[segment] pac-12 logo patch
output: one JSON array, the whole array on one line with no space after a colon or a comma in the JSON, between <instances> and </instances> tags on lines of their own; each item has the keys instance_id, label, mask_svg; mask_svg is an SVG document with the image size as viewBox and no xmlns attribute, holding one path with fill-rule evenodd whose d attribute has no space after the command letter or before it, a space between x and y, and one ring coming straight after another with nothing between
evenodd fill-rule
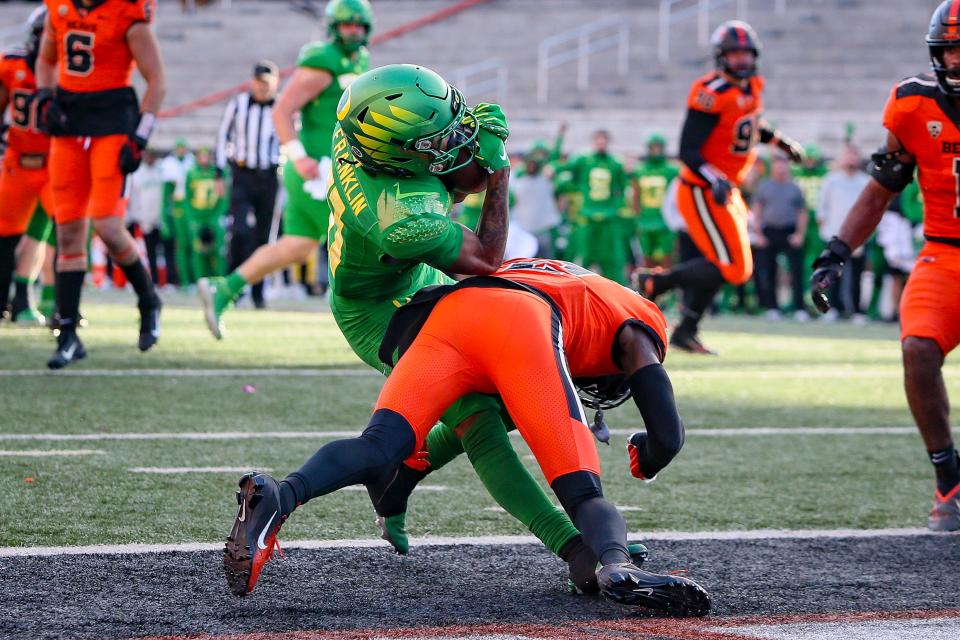
<instances>
[{"instance_id":1,"label":"pac-12 logo patch","mask_svg":"<svg viewBox=\"0 0 960 640\"><path fill-rule=\"evenodd\" d=\"M58 13L61 17L66 16L69 10L67 6L68 5L62 4L58 6Z\"/></svg>"},{"instance_id":2,"label":"pac-12 logo patch","mask_svg":"<svg viewBox=\"0 0 960 640\"><path fill-rule=\"evenodd\" d=\"M937 139L941 135L943 127L943 123L940 121L928 121L926 124L928 132L933 139Z\"/></svg>"}]
</instances>

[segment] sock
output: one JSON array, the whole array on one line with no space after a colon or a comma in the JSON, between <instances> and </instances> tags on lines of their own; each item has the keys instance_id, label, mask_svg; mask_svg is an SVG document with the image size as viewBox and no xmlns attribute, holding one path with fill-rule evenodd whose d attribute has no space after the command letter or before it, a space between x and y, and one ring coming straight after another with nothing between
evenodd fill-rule
<instances>
[{"instance_id":1,"label":"sock","mask_svg":"<svg viewBox=\"0 0 960 640\"><path fill-rule=\"evenodd\" d=\"M53 315L55 304L55 288L53 285L43 284L41 290L41 298L39 304L39 310L44 316L49 317Z\"/></svg>"},{"instance_id":2,"label":"sock","mask_svg":"<svg viewBox=\"0 0 960 640\"><path fill-rule=\"evenodd\" d=\"M564 512L556 508L524 466L511 445L506 429L498 413L490 410L480 413L462 440L463 446L477 474L490 494L502 508L522 523L554 553L558 555L563 548L580 533Z\"/></svg>"},{"instance_id":3,"label":"sock","mask_svg":"<svg viewBox=\"0 0 960 640\"><path fill-rule=\"evenodd\" d=\"M15 276L14 281L15 289L14 298L12 306L16 309L26 309L30 307L29 294L29 289L30 283L29 278L21 276Z\"/></svg>"},{"instance_id":4,"label":"sock","mask_svg":"<svg viewBox=\"0 0 960 640\"><path fill-rule=\"evenodd\" d=\"M720 286L723 282L723 277L718 267L706 259L699 257L682 263L655 277L655 293L658 295L663 292L676 287L686 288L691 287L707 287Z\"/></svg>"},{"instance_id":5,"label":"sock","mask_svg":"<svg viewBox=\"0 0 960 640\"><path fill-rule=\"evenodd\" d=\"M453 428L441 422L434 426L429 433L426 440L427 451L429 452L430 470L434 471L443 467L456 457L464 452L463 444L455 434Z\"/></svg>"},{"instance_id":6,"label":"sock","mask_svg":"<svg viewBox=\"0 0 960 640\"><path fill-rule=\"evenodd\" d=\"M154 306L159 301L155 288L148 272L143 263L138 259L131 263L126 265L120 265L121 269L133 287L138 297L139 304L142 306Z\"/></svg>"},{"instance_id":7,"label":"sock","mask_svg":"<svg viewBox=\"0 0 960 640\"><path fill-rule=\"evenodd\" d=\"M70 330L75 331L79 320L79 307L82 288L86 271L56 271L56 302L59 313L61 330Z\"/></svg>"},{"instance_id":8,"label":"sock","mask_svg":"<svg viewBox=\"0 0 960 640\"><path fill-rule=\"evenodd\" d=\"M231 300L235 299L241 294L248 283L244 277L237 271L234 271L225 278L226 288L226 292Z\"/></svg>"},{"instance_id":9,"label":"sock","mask_svg":"<svg viewBox=\"0 0 960 640\"><path fill-rule=\"evenodd\" d=\"M282 480L279 484L281 507L281 515L285 517L292 513L298 505L296 499L296 493L292 485L288 480Z\"/></svg>"},{"instance_id":10,"label":"sock","mask_svg":"<svg viewBox=\"0 0 960 640\"><path fill-rule=\"evenodd\" d=\"M626 543L626 524L622 517L614 506L602 497L593 497L577 505L574 521L582 533L584 543L593 550L602 565L631 562Z\"/></svg>"},{"instance_id":11,"label":"sock","mask_svg":"<svg viewBox=\"0 0 960 640\"><path fill-rule=\"evenodd\" d=\"M391 517L406 514L409 497L418 483L428 475L429 471L419 471L405 464L401 464L393 477L387 476L382 483L371 484L367 486L369 496L377 514L383 517Z\"/></svg>"},{"instance_id":12,"label":"sock","mask_svg":"<svg viewBox=\"0 0 960 640\"><path fill-rule=\"evenodd\" d=\"M16 264L15 251L21 235L13 235L11 236L0 236L0 315L4 312L8 304L10 286Z\"/></svg>"},{"instance_id":13,"label":"sock","mask_svg":"<svg viewBox=\"0 0 960 640\"><path fill-rule=\"evenodd\" d=\"M415 437L412 427L400 414L382 408L374 413L367 427L359 437L334 441L323 446L297 471L290 474L281 484L281 498L285 508L291 509L312 499L351 485L382 482L386 474L394 474L398 465L413 453Z\"/></svg>"},{"instance_id":14,"label":"sock","mask_svg":"<svg viewBox=\"0 0 960 640\"><path fill-rule=\"evenodd\" d=\"M928 452L931 462L934 466L936 476L937 488L941 495L945 496L957 486L960 482L960 456L953 445L951 445L942 450L934 452Z\"/></svg>"},{"instance_id":15,"label":"sock","mask_svg":"<svg viewBox=\"0 0 960 640\"><path fill-rule=\"evenodd\" d=\"M709 286L694 286L689 289L689 295L687 299L688 305L683 311L681 321L678 326L677 332L685 332L694 335L697 333L699 323L704 313L710 305L722 285L722 279L721 283L717 283Z\"/></svg>"}]
</instances>

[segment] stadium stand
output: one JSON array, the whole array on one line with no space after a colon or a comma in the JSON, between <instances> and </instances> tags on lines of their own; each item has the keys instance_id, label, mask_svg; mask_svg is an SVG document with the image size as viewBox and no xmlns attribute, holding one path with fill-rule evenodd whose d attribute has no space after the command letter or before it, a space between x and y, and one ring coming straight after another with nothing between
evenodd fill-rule
<instances>
[{"instance_id":1,"label":"stadium stand","mask_svg":"<svg viewBox=\"0 0 960 640\"><path fill-rule=\"evenodd\" d=\"M659 0L598 0L587 4L578 0L492 0L448 19L371 48L372 63L419 62L451 76L468 65L499 58L508 69L505 103L513 125L511 146L523 149L532 138L551 136L560 121L570 122L568 139L573 147L586 143L589 133L600 125L615 131L614 150L636 150L651 130L663 131L673 142L677 136L689 81L710 66L710 51L697 43L697 17L691 16L672 25L670 57L666 64L658 61ZM922 38L929 11L928 3L897 0L786 0L786 15L778 15L771 0L746 2L749 18L765 43L761 67L768 80L766 99L769 116L804 142L815 141L830 149L841 140L847 122L858 125L858 142L870 146L879 140L879 114L894 81L929 67ZM169 88L166 107L181 105L242 81L252 61L268 57L283 66L292 64L302 43L324 35L323 26L284 2L234 0L229 6L211 5L192 15L183 13L174 2L161 2L157 30L168 66ZM630 45L627 75L618 75L614 49L591 56L589 90L576 90L576 60L551 71L548 103L537 104L537 49L542 39L612 16L629 27ZM163 147L179 136L212 141L222 107L216 104L164 122L156 141ZM454 0L375 0L378 33L454 4ZM26 3L0 4L0 23L13 25L25 17L33 5ZM736 15L737 2L713 2L722 5L710 14L710 27ZM8 44L17 38L7 29L0 36ZM471 99L493 99L496 95L476 94ZM871 28L849 28L868 23Z\"/></svg>"}]
</instances>

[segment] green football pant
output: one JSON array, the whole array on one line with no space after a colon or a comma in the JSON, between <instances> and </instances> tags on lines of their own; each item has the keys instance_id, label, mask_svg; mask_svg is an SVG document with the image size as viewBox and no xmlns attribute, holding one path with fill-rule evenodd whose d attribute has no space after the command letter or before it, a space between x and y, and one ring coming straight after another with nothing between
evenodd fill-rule
<instances>
[{"instance_id":1,"label":"green football pant","mask_svg":"<svg viewBox=\"0 0 960 640\"><path fill-rule=\"evenodd\" d=\"M194 213L190 223L190 234L193 245L191 253L192 273L196 278L205 277L224 276L227 271L225 240L225 230L218 214Z\"/></svg>"},{"instance_id":2,"label":"green football pant","mask_svg":"<svg viewBox=\"0 0 960 640\"><path fill-rule=\"evenodd\" d=\"M427 439L431 468L437 470L461 452L465 451L478 476L490 494L500 506L522 523L556 554L579 533L565 513L553 505L542 489L523 465L512 446L500 414L501 407L498 401L486 395L471 394L455 402L444 414ZM354 352L367 364L388 375L390 370L378 357L379 346L394 311L422 287L431 284L445 284L453 282L439 271L426 269L423 277L418 279L417 286L398 298L378 301L350 299L331 294L330 305L334 318ZM452 429L474 415L474 422L458 446Z\"/></svg>"},{"instance_id":3,"label":"green football pant","mask_svg":"<svg viewBox=\"0 0 960 640\"><path fill-rule=\"evenodd\" d=\"M193 271L193 237L191 231L191 226L185 208L182 203L174 203L171 214L172 232L174 246L176 266L179 278L180 287L185 287L196 282L196 276Z\"/></svg>"},{"instance_id":4,"label":"green football pant","mask_svg":"<svg viewBox=\"0 0 960 640\"><path fill-rule=\"evenodd\" d=\"M582 227L581 264L585 267L597 266L603 276L622 284L627 284L626 268L630 257L626 249L630 240L624 237L624 225L619 217L611 217L606 219L589 221Z\"/></svg>"}]
</instances>

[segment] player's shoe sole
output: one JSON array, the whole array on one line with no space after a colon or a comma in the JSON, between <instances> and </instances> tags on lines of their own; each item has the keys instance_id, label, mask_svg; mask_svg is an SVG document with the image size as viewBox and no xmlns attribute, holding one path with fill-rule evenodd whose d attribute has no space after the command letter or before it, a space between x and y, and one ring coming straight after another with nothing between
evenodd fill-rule
<instances>
[{"instance_id":1,"label":"player's shoe sole","mask_svg":"<svg viewBox=\"0 0 960 640\"><path fill-rule=\"evenodd\" d=\"M197 290L203 309L206 323L212 335L218 340L223 340L223 328L219 316L216 312L215 299L216 289L209 278L200 278L197 282Z\"/></svg>"},{"instance_id":2,"label":"player's shoe sole","mask_svg":"<svg viewBox=\"0 0 960 640\"><path fill-rule=\"evenodd\" d=\"M279 491L279 483L269 475L249 473L240 479L237 495L238 509L234 524L225 544L223 565L227 584L233 594L242 597L252 592L264 566L271 558L275 548L279 549L277 535L285 518L281 515Z\"/></svg>"},{"instance_id":3,"label":"player's shoe sole","mask_svg":"<svg viewBox=\"0 0 960 640\"><path fill-rule=\"evenodd\" d=\"M710 597L704 589L691 580L677 576L661 575L646 572L631 564L611 564L600 569L597 574L601 594L609 600L623 605L643 607L678 617L703 616L709 612L711 605Z\"/></svg>"},{"instance_id":4,"label":"player's shoe sole","mask_svg":"<svg viewBox=\"0 0 960 640\"><path fill-rule=\"evenodd\" d=\"M633 287L640 295L649 300L655 302L658 295L656 284L656 278L662 275L665 270L661 267L656 267L652 268L640 267L631 274L631 283Z\"/></svg>"},{"instance_id":5,"label":"player's shoe sole","mask_svg":"<svg viewBox=\"0 0 960 640\"><path fill-rule=\"evenodd\" d=\"M670 338L670 346L683 351L690 353L702 355L717 355L719 354L702 343L696 335L692 335L681 331L674 331Z\"/></svg>"},{"instance_id":6,"label":"player's shoe sole","mask_svg":"<svg viewBox=\"0 0 960 640\"><path fill-rule=\"evenodd\" d=\"M935 492L933 504L928 520L928 528L933 531L944 532L960 531L960 484L959 484L944 496L939 491Z\"/></svg>"}]
</instances>

